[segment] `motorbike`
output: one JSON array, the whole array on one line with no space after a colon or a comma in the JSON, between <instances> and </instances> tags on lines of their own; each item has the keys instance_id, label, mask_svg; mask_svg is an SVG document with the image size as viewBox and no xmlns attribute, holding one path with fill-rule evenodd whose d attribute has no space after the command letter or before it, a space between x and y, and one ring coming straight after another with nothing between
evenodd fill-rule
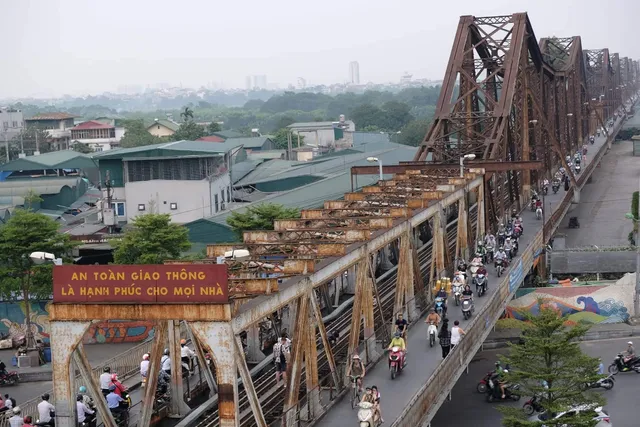
<instances>
[{"instance_id":1,"label":"motorbike","mask_svg":"<svg viewBox=\"0 0 640 427\"><path fill-rule=\"evenodd\" d=\"M615 380L613 374L610 374L610 375L604 378L602 378L597 381L593 383L589 383L585 384L585 389L588 389L603 388L606 390L610 390L613 388Z\"/></svg>"},{"instance_id":2,"label":"motorbike","mask_svg":"<svg viewBox=\"0 0 640 427\"><path fill-rule=\"evenodd\" d=\"M543 211L541 207L537 207L539 208L536 208L536 219L541 220L542 218Z\"/></svg>"},{"instance_id":3,"label":"motorbike","mask_svg":"<svg viewBox=\"0 0 640 427\"><path fill-rule=\"evenodd\" d=\"M538 396L534 396L527 400L523 406L523 410L526 415L530 416L537 412L543 412L543 408L540 403L540 400Z\"/></svg>"},{"instance_id":4,"label":"motorbike","mask_svg":"<svg viewBox=\"0 0 640 427\"><path fill-rule=\"evenodd\" d=\"M478 384L477 387L477 392L482 394L486 393L487 389L488 382L491 378L491 377L495 375L495 371L489 371Z\"/></svg>"},{"instance_id":5,"label":"motorbike","mask_svg":"<svg viewBox=\"0 0 640 427\"><path fill-rule=\"evenodd\" d=\"M0 375L0 386L10 386L14 385L18 383L20 379L18 374L15 370L10 372L5 372L1 374Z\"/></svg>"},{"instance_id":6,"label":"motorbike","mask_svg":"<svg viewBox=\"0 0 640 427\"><path fill-rule=\"evenodd\" d=\"M503 245L505 238L505 234L504 230L500 231L499 230L497 238L498 242L499 245Z\"/></svg>"},{"instance_id":7,"label":"motorbike","mask_svg":"<svg viewBox=\"0 0 640 427\"><path fill-rule=\"evenodd\" d=\"M360 402L358 405L359 409L358 413L359 427L378 427L381 423L379 418L374 416L375 412L373 408L374 404L367 402Z\"/></svg>"},{"instance_id":8,"label":"motorbike","mask_svg":"<svg viewBox=\"0 0 640 427\"><path fill-rule=\"evenodd\" d=\"M560 185L559 183L555 183L555 181L552 185L552 189L554 194L555 194L559 191Z\"/></svg>"},{"instance_id":9,"label":"motorbike","mask_svg":"<svg viewBox=\"0 0 640 427\"><path fill-rule=\"evenodd\" d=\"M574 169L575 169L575 171L576 175L580 174L581 170L581 166L580 165L576 165Z\"/></svg>"},{"instance_id":10,"label":"motorbike","mask_svg":"<svg viewBox=\"0 0 640 427\"><path fill-rule=\"evenodd\" d=\"M81 423L77 423L79 427L96 427L97 425L97 413L98 412L94 412L94 414L87 414L85 415L85 419L86 420ZM91 409L93 410L95 411L95 409Z\"/></svg>"},{"instance_id":11,"label":"motorbike","mask_svg":"<svg viewBox=\"0 0 640 427\"><path fill-rule=\"evenodd\" d=\"M437 297L435 300L435 308L437 313L442 317L444 312L444 302L445 304L444 298L440 297Z\"/></svg>"},{"instance_id":12,"label":"motorbike","mask_svg":"<svg viewBox=\"0 0 640 427\"><path fill-rule=\"evenodd\" d=\"M37 419L34 425L36 426L40 426L44 427L47 426L52 426L55 421L55 411L51 410L50 413L51 421L47 422L40 422L39 418L38 421Z\"/></svg>"},{"instance_id":13,"label":"motorbike","mask_svg":"<svg viewBox=\"0 0 640 427\"><path fill-rule=\"evenodd\" d=\"M628 372L634 370L636 373L640 373L640 357L634 357L625 363L624 360L624 355L620 352L608 368L608 372L614 376L620 372Z\"/></svg>"},{"instance_id":14,"label":"motorbike","mask_svg":"<svg viewBox=\"0 0 640 427\"><path fill-rule=\"evenodd\" d=\"M521 399L521 395L518 392L520 386L518 384L508 385L507 384L504 388L505 399L502 398L502 392L498 384L495 380L491 378L487 383L487 402L492 402L496 400L500 401L504 401L509 400L518 401Z\"/></svg>"},{"instance_id":15,"label":"motorbike","mask_svg":"<svg viewBox=\"0 0 640 427\"><path fill-rule=\"evenodd\" d=\"M480 257L476 257L471 263L470 268L470 272L473 278L476 274L478 269L482 266L481 258Z\"/></svg>"},{"instance_id":16,"label":"motorbike","mask_svg":"<svg viewBox=\"0 0 640 427\"><path fill-rule=\"evenodd\" d=\"M532 212L535 212L536 208L537 197L532 197L530 205L530 208Z\"/></svg>"},{"instance_id":17,"label":"motorbike","mask_svg":"<svg viewBox=\"0 0 640 427\"><path fill-rule=\"evenodd\" d=\"M483 296L486 293L487 289L487 280L485 275L483 274L478 274L474 279L474 281L476 289L478 296L479 297Z\"/></svg>"},{"instance_id":18,"label":"motorbike","mask_svg":"<svg viewBox=\"0 0 640 427\"><path fill-rule=\"evenodd\" d=\"M460 299L463 288L463 284L459 282L457 282L452 285L452 289L454 296L455 301L455 305L458 306L460 305Z\"/></svg>"},{"instance_id":19,"label":"motorbike","mask_svg":"<svg viewBox=\"0 0 640 427\"><path fill-rule=\"evenodd\" d=\"M513 234L514 240L516 240L521 237L523 232L523 228L521 226L517 225L514 227L514 231Z\"/></svg>"},{"instance_id":20,"label":"motorbike","mask_svg":"<svg viewBox=\"0 0 640 427\"><path fill-rule=\"evenodd\" d=\"M490 245L487 245L486 249L486 253L485 258L486 256L486 262L489 263L493 262L494 251L494 247Z\"/></svg>"},{"instance_id":21,"label":"motorbike","mask_svg":"<svg viewBox=\"0 0 640 427\"><path fill-rule=\"evenodd\" d=\"M405 356L403 352L400 347L392 347L389 356L389 366L391 374L391 378L394 380L398 373L399 373L403 370L404 366L404 358Z\"/></svg>"},{"instance_id":22,"label":"motorbike","mask_svg":"<svg viewBox=\"0 0 640 427\"><path fill-rule=\"evenodd\" d=\"M546 195L548 194L548 185L544 185L543 188L543 194Z\"/></svg>"},{"instance_id":23,"label":"motorbike","mask_svg":"<svg viewBox=\"0 0 640 427\"><path fill-rule=\"evenodd\" d=\"M516 239L514 239L512 243L511 256L511 258L515 258L517 256L518 248L518 240Z\"/></svg>"},{"instance_id":24,"label":"motorbike","mask_svg":"<svg viewBox=\"0 0 640 427\"><path fill-rule=\"evenodd\" d=\"M432 347L435 345L437 334L437 326L432 322L430 322L428 327L429 343L430 347Z\"/></svg>"},{"instance_id":25,"label":"motorbike","mask_svg":"<svg viewBox=\"0 0 640 427\"><path fill-rule=\"evenodd\" d=\"M504 260L498 260L496 263L496 269L497 277L500 277L504 271L506 267L506 264Z\"/></svg>"},{"instance_id":26,"label":"motorbike","mask_svg":"<svg viewBox=\"0 0 640 427\"><path fill-rule=\"evenodd\" d=\"M467 320L470 318L474 310L474 306L473 301L471 297L463 297L462 302L462 311L464 319Z\"/></svg>"}]
</instances>

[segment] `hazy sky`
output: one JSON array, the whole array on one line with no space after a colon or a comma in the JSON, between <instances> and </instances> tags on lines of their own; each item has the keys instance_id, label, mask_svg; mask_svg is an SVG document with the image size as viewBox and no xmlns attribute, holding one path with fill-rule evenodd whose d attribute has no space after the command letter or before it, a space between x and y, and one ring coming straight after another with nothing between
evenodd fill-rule
<instances>
[{"instance_id":1,"label":"hazy sky","mask_svg":"<svg viewBox=\"0 0 640 427\"><path fill-rule=\"evenodd\" d=\"M306 1L302 0L237 0L233 1L187 0L182 2L162 0L0 0L4 37L0 73L0 97L96 93L115 90L122 85L152 85L163 82L193 87L214 83L229 87L244 87L246 75L265 74L269 81L285 86L303 76L309 83L330 83L347 81L349 61L359 60L361 82L398 81L405 70L420 78L442 79L460 15L490 16L528 11L537 37L582 35L583 48L610 48L610 52L639 59L638 24L640 0L483 0L341 0Z\"/></svg>"}]
</instances>

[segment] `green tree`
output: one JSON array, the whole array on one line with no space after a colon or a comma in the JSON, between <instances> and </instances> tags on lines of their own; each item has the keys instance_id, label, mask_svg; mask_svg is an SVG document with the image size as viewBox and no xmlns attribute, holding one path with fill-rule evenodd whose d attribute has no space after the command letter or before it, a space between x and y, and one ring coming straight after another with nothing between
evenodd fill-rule
<instances>
[{"instance_id":1,"label":"green tree","mask_svg":"<svg viewBox=\"0 0 640 427\"><path fill-rule=\"evenodd\" d=\"M350 117L354 122L357 128L365 128L369 126L375 126L379 128L384 128L380 125L383 123L383 111L375 105L371 104L363 104L358 106L351 111Z\"/></svg>"},{"instance_id":2,"label":"green tree","mask_svg":"<svg viewBox=\"0 0 640 427\"><path fill-rule=\"evenodd\" d=\"M227 223L233 230L237 234L240 239L242 239L244 231L253 230L274 230L274 220L279 219L300 218L300 211L296 208L288 208L280 204L268 203L263 203L255 206L250 206L243 212L234 211L227 219Z\"/></svg>"},{"instance_id":3,"label":"green tree","mask_svg":"<svg viewBox=\"0 0 640 427\"><path fill-rule=\"evenodd\" d=\"M199 125L193 121L187 121L182 123L178 129L171 137L172 141L179 141L183 140L194 141L207 135L207 133L204 126Z\"/></svg>"},{"instance_id":4,"label":"green tree","mask_svg":"<svg viewBox=\"0 0 640 427\"><path fill-rule=\"evenodd\" d=\"M388 101L382 107L382 113L379 126L384 129L392 131L397 131L403 129L401 128L414 119L410 113L411 107L404 103L396 101Z\"/></svg>"},{"instance_id":5,"label":"green tree","mask_svg":"<svg viewBox=\"0 0 640 427\"><path fill-rule=\"evenodd\" d=\"M91 147L86 144L84 144L79 142L73 145L73 150L80 153L85 154L89 154L94 152L94 151Z\"/></svg>"},{"instance_id":6,"label":"green tree","mask_svg":"<svg viewBox=\"0 0 640 427\"><path fill-rule=\"evenodd\" d=\"M115 264L161 264L166 260L179 258L182 253L190 249L191 245L186 228L180 225L171 223L171 216L167 214L156 214L150 213L135 217L132 223L132 227L126 231L122 240L112 242L114 249L113 255Z\"/></svg>"},{"instance_id":7,"label":"green tree","mask_svg":"<svg viewBox=\"0 0 640 427\"><path fill-rule=\"evenodd\" d=\"M401 129L401 133L397 135L396 141L401 144L413 146L417 146L421 144L427 133L429 129L430 124L430 120L426 119L420 119L412 121L407 124Z\"/></svg>"},{"instance_id":8,"label":"green tree","mask_svg":"<svg viewBox=\"0 0 640 427\"><path fill-rule=\"evenodd\" d=\"M183 119L184 122L188 122L193 120L194 118L194 114L192 109L188 107L185 107L183 111L180 114L180 115Z\"/></svg>"},{"instance_id":9,"label":"green tree","mask_svg":"<svg viewBox=\"0 0 640 427\"><path fill-rule=\"evenodd\" d=\"M125 133L120 142L120 146L123 148L128 148L137 147L155 144L163 142L161 138L151 135L147 130L142 120L126 120L124 123Z\"/></svg>"},{"instance_id":10,"label":"green tree","mask_svg":"<svg viewBox=\"0 0 640 427\"><path fill-rule=\"evenodd\" d=\"M13 215L0 229L0 288L0 292L6 300L20 299L24 301L25 319L27 330L27 339L32 340L30 306L32 298L37 300L49 299L52 294L52 278L50 265L35 265L29 256L34 252L44 252L51 253L60 258L66 257L69 253L73 246L68 234L59 233L59 224L45 215L34 212L29 209L16 209ZM25 204L30 205L38 196L27 195Z\"/></svg>"},{"instance_id":11,"label":"green tree","mask_svg":"<svg viewBox=\"0 0 640 427\"><path fill-rule=\"evenodd\" d=\"M598 359L587 355L580 349L580 339L587 333L588 327L581 325L570 327L564 325L567 319L555 311L544 306L544 300L539 300L540 312L535 316L527 312L523 313L530 325L525 335L524 344L511 345L509 356L504 358L504 362L511 365L511 369L506 376L506 382L513 384L520 384L522 395L528 396L537 395L541 397L541 405L549 414L562 412L573 406L595 404L602 406L605 402L600 395L585 389L585 384L597 381L601 376L597 374L599 363ZM539 427L543 423L527 421L521 409L516 407L509 408L505 407L499 409L504 413L503 425L509 427ZM547 427L565 425L586 427L595 425L589 412L585 411L568 418L564 417L560 420L550 420L543 422ZM543 385L543 380L548 384L548 388Z\"/></svg>"},{"instance_id":12,"label":"green tree","mask_svg":"<svg viewBox=\"0 0 640 427\"><path fill-rule=\"evenodd\" d=\"M222 129L219 123L215 121L211 121L207 126L206 131L208 134L209 135L211 135L217 132L220 132Z\"/></svg>"},{"instance_id":13,"label":"green tree","mask_svg":"<svg viewBox=\"0 0 640 427\"><path fill-rule=\"evenodd\" d=\"M273 141L275 149L280 149L284 150L288 149L288 136L291 131L287 128L282 128L277 131L271 136L271 140ZM298 145L298 135L294 133L291 137L292 139L292 148L296 148ZM304 145L304 136L300 136L300 146Z\"/></svg>"}]
</instances>

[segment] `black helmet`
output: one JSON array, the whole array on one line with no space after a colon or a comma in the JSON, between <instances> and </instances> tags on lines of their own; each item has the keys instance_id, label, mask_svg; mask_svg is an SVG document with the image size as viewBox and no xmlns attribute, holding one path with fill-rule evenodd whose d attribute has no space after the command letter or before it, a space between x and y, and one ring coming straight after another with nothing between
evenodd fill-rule
<instances>
[{"instance_id":1,"label":"black helmet","mask_svg":"<svg viewBox=\"0 0 640 427\"><path fill-rule=\"evenodd\" d=\"M79 400L79 402L82 401L83 401L83 396L80 394L78 394L76 398L78 402Z\"/></svg>"},{"instance_id":2,"label":"black helmet","mask_svg":"<svg viewBox=\"0 0 640 427\"><path fill-rule=\"evenodd\" d=\"M111 371L110 367L107 366L103 368L103 372L108 373Z\"/></svg>"},{"instance_id":3,"label":"black helmet","mask_svg":"<svg viewBox=\"0 0 640 427\"><path fill-rule=\"evenodd\" d=\"M48 401L50 397L51 396L47 393L46 393L42 395L42 400Z\"/></svg>"}]
</instances>

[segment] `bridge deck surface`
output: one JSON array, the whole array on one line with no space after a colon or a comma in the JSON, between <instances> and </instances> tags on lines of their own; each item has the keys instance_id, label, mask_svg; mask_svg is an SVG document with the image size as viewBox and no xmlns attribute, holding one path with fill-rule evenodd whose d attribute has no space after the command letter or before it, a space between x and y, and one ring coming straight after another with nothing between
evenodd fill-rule
<instances>
[{"instance_id":1,"label":"bridge deck surface","mask_svg":"<svg viewBox=\"0 0 640 427\"><path fill-rule=\"evenodd\" d=\"M407 344L409 352L407 358L407 367L395 380L391 379L387 363L383 360L366 373L365 384L369 386L377 385L382 395L381 406L383 417L388 425L398 418L405 407L421 387L425 383L442 360L441 350L439 344L430 349L427 339L427 325L421 319L410 331ZM357 415L352 409L348 397L335 404L327 414L317 422L316 426L330 426L345 425L349 419L355 420ZM528 208L521 214L524 222L524 233L520 240L520 251L524 250L530 243L542 226L542 221L536 219L534 214ZM489 288L487 294L481 298L475 297L475 316L494 295L498 281L493 266L488 266L489 278ZM550 189L548 194L545 198L546 219L550 218L552 213L558 208L565 195L564 187L555 196ZM450 297L448 304L449 308L448 318L452 327L454 320L459 320L463 330L470 321L464 321L460 308L455 305ZM584 170L594 156L605 143L605 137L596 138L594 145L589 145L589 153L586 164L582 166Z\"/></svg>"}]
</instances>

